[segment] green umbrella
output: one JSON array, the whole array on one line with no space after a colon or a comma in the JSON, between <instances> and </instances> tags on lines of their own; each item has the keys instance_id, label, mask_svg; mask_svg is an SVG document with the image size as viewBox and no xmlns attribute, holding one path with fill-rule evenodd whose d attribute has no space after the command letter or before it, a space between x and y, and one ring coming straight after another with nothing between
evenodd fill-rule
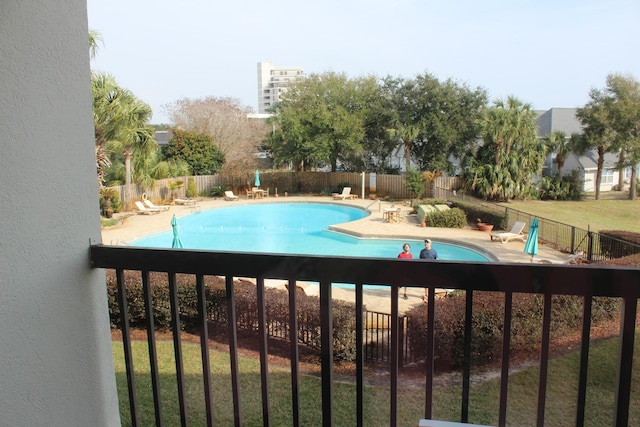
<instances>
[{"instance_id":1,"label":"green umbrella","mask_svg":"<svg viewBox=\"0 0 640 427\"><path fill-rule=\"evenodd\" d=\"M256 170L255 175L255 185L256 187L260 187L260 183L259 172L260 171Z\"/></svg>"},{"instance_id":2,"label":"green umbrella","mask_svg":"<svg viewBox=\"0 0 640 427\"><path fill-rule=\"evenodd\" d=\"M535 216L530 223L528 236L525 245L524 252L531 255L533 261L533 257L538 254L538 220Z\"/></svg>"},{"instance_id":3,"label":"green umbrella","mask_svg":"<svg viewBox=\"0 0 640 427\"><path fill-rule=\"evenodd\" d=\"M178 234L178 225L177 220L175 215L173 215L171 222L173 233L174 238L173 236L172 248L182 248L183 246Z\"/></svg>"}]
</instances>

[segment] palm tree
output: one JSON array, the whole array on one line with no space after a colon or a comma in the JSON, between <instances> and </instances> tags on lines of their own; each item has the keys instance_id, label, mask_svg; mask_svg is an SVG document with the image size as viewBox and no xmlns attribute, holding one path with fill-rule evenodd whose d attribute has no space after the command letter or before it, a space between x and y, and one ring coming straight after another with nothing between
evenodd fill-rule
<instances>
[{"instance_id":1,"label":"palm tree","mask_svg":"<svg viewBox=\"0 0 640 427\"><path fill-rule=\"evenodd\" d=\"M478 152L476 164L469 168L466 172L471 189L477 191L482 197L506 201L510 199L526 197L533 186L532 179L533 174L539 173L544 160L545 148L543 144L538 141L535 114L530 105L510 96L506 101L499 100L495 101L493 106L486 110L481 121L481 133L485 143Z\"/></svg>"},{"instance_id":2,"label":"palm tree","mask_svg":"<svg viewBox=\"0 0 640 427\"><path fill-rule=\"evenodd\" d=\"M515 143L523 141L530 141L532 137L535 137L537 131L536 124L536 116L530 104L521 101L514 97L510 96L506 100L498 100L494 101L494 106L486 110L481 122L482 134L486 145L487 143L495 145L495 163L500 166L504 157L508 158L510 156L512 147Z\"/></svg>"},{"instance_id":3,"label":"palm tree","mask_svg":"<svg viewBox=\"0 0 640 427\"><path fill-rule=\"evenodd\" d=\"M100 33L98 31L94 30L89 30L89 41L90 59L94 59L97 53L98 49L98 42L102 43L102 37Z\"/></svg>"},{"instance_id":4,"label":"palm tree","mask_svg":"<svg viewBox=\"0 0 640 427\"><path fill-rule=\"evenodd\" d=\"M421 129L419 125L405 125L397 121L395 128L389 130L388 132L391 138L399 138L404 148L405 162L405 167L407 171L411 168L411 160L413 145L415 140L419 134Z\"/></svg>"},{"instance_id":5,"label":"palm tree","mask_svg":"<svg viewBox=\"0 0 640 427\"><path fill-rule=\"evenodd\" d=\"M133 155L138 152L140 156L146 156L157 149L157 144L153 137L153 128L148 125L152 112L149 106L136 98L130 91L119 86L112 75L101 73L92 73L92 88L96 151L99 183L103 185L103 176L102 169L108 161L108 149L115 150L122 150L125 159L126 173L125 179L127 185L131 183L131 160Z\"/></svg>"},{"instance_id":6,"label":"palm tree","mask_svg":"<svg viewBox=\"0 0 640 427\"><path fill-rule=\"evenodd\" d=\"M558 176L560 182L563 178L563 167L567 158L571 152L569 139L566 137L566 133L562 131L557 130L544 137L545 143L550 152L556 152L556 156L554 160L558 166Z\"/></svg>"},{"instance_id":7,"label":"palm tree","mask_svg":"<svg viewBox=\"0 0 640 427\"><path fill-rule=\"evenodd\" d=\"M122 116L121 114L122 125L119 129L114 139L109 142L108 146L115 151L122 151L125 161L125 185L130 185L132 174L131 161L134 153L141 157L146 157L159 148L154 138L154 130L148 123L152 115L152 110L148 105L139 100L129 91L123 89L123 96L119 99L122 106Z\"/></svg>"}]
</instances>

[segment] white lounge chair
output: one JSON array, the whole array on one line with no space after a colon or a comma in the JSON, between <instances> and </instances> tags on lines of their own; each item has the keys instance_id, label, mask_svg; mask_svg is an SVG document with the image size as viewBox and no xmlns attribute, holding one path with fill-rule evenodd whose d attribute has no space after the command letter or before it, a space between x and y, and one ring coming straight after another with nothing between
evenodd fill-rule
<instances>
[{"instance_id":1,"label":"white lounge chair","mask_svg":"<svg viewBox=\"0 0 640 427\"><path fill-rule=\"evenodd\" d=\"M173 202L178 205L182 205L189 206L187 205L195 206L197 202L197 200L193 199L185 199L177 198L179 199L174 199Z\"/></svg>"},{"instance_id":2,"label":"white lounge chair","mask_svg":"<svg viewBox=\"0 0 640 427\"><path fill-rule=\"evenodd\" d=\"M168 210L171 208L168 206L158 206L154 204L148 199L144 199L143 201L147 208L151 209Z\"/></svg>"},{"instance_id":3,"label":"white lounge chair","mask_svg":"<svg viewBox=\"0 0 640 427\"><path fill-rule=\"evenodd\" d=\"M238 201L239 199L239 197L234 194L233 191L225 191L225 200L232 201Z\"/></svg>"},{"instance_id":4,"label":"white lounge chair","mask_svg":"<svg viewBox=\"0 0 640 427\"><path fill-rule=\"evenodd\" d=\"M333 193L333 198L337 200L353 199L359 197L355 194L351 194L351 187L344 187L342 193Z\"/></svg>"},{"instance_id":5,"label":"white lounge chair","mask_svg":"<svg viewBox=\"0 0 640 427\"><path fill-rule=\"evenodd\" d=\"M500 240L503 244L512 240L520 240L524 242L526 238L526 235L523 230L526 224L518 221L514 223L510 231L508 232L497 232L491 233L491 240Z\"/></svg>"},{"instance_id":6,"label":"white lounge chair","mask_svg":"<svg viewBox=\"0 0 640 427\"><path fill-rule=\"evenodd\" d=\"M154 214L158 213L162 211L163 210L158 208L154 209L148 208L140 201L136 201L135 204L138 209L137 213L140 214Z\"/></svg>"},{"instance_id":7,"label":"white lounge chair","mask_svg":"<svg viewBox=\"0 0 640 427\"><path fill-rule=\"evenodd\" d=\"M534 257L533 261L546 264L581 264L584 253L583 251L579 251L568 257L562 260L556 260L546 259Z\"/></svg>"}]
</instances>

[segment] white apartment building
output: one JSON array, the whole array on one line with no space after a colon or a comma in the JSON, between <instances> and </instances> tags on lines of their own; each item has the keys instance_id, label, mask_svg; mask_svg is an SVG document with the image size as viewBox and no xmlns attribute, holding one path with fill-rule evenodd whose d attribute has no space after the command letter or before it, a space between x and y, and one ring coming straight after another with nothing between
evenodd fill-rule
<instances>
[{"instance_id":1,"label":"white apartment building","mask_svg":"<svg viewBox=\"0 0 640 427\"><path fill-rule=\"evenodd\" d=\"M276 67L274 63L266 61L262 61L257 63L258 79L258 114L264 114L268 113L268 109L278 101L281 95L292 82L304 77L304 70L300 67Z\"/></svg>"}]
</instances>

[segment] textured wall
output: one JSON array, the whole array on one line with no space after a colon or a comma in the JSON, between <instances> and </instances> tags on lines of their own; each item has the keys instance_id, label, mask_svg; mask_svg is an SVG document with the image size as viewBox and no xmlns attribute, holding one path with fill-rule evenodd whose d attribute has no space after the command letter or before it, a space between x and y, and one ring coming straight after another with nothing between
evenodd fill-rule
<instances>
[{"instance_id":1,"label":"textured wall","mask_svg":"<svg viewBox=\"0 0 640 427\"><path fill-rule=\"evenodd\" d=\"M119 425L103 271L91 271L88 258L89 241L100 241L100 235L92 123L86 2L82 0L3 0L0 9L0 376L0 426L78 426Z\"/></svg>"}]
</instances>

